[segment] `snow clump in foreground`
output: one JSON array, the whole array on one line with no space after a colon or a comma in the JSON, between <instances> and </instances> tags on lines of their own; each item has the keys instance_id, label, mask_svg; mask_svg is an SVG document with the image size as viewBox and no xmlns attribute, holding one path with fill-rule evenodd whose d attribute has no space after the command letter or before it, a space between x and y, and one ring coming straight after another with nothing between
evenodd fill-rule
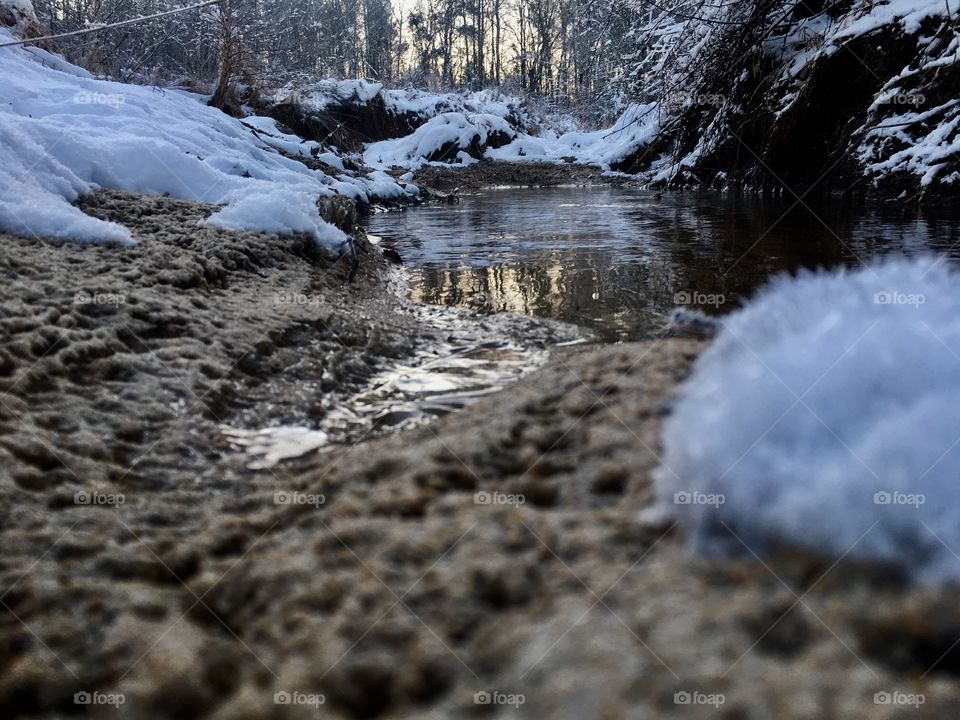
<instances>
[{"instance_id":1,"label":"snow clump in foreground","mask_svg":"<svg viewBox=\"0 0 960 720\"><path fill-rule=\"evenodd\" d=\"M664 456L656 478L661 505L680 517L699 549L763 554L784 546L803 546L826 554L889 563L922 582L960 581L960 276L935 260L891 261L853 271L804 272L795 278L778 277L744 308L723 320L716 342L698 360L663 430Z\"/></svg>"}]
</instances>

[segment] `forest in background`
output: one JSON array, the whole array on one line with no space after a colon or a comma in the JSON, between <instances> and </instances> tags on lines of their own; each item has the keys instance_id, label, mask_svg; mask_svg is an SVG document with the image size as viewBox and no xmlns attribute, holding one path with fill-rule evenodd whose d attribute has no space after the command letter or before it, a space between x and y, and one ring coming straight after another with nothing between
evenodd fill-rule
<instances>
[{"instance_id":1,"label":"forest in background","mask_svg":"<svg viewBox=\"0 0 960 720\"><path fill-rule=\"evenodd\" d=\"M645 138L642 144L609 167L671 187L744 187L781 192L787 186L843 193L927 197L953 194L960 178L960 84L958 0L717 0L407 0L402 6L386 0L225 0L218 4L130 26L61 40L52 48L101 77L162 86L177 85L213 95L213 104L238 116L253 110L268 115L277 97L293 97L324 79L368 78L387 88L415 88L437 92L492 89L523 101L559 131L599 129L631 115L621 127ZM67 32L183 6L182 0L40 0L35 7L43 32Z\"/></svg>"},{"instance_id":2,"label":"forest in background","mask_svg":"<svg viewBox=\"0 0 960 720\"><path fill-rule=\"evenodd\" d=\"M95 72L121 81L202 86L216 81L226 57L233 78L249 85L280 86L299 79L367 77L391 86L413 86L435 90L496 88L548 97L558 107L605 105L619 111L625 83L640 47L636 32L654 20L655 6L621 0L416 0L397 7L388 0L229 0L224 3L138 25L70 39L57 46L67 58ZM62 33L186 5L182 0L38 0L34 5L45 30Z\"/></svg>"}]
</instances>

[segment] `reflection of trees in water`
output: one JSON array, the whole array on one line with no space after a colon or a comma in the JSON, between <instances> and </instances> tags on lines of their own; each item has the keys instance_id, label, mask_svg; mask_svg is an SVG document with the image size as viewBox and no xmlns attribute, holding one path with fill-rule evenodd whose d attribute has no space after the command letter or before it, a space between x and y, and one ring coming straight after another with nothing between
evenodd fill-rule
<instances>
[{"instance_id":1,"label":"reflection of trees in water","mask_svg":"<svg viewBox=\"0 0 960 720\"><path fill-rule=\"evenodd\" d=\"M591 326L609 337L632 337L652 331L660 315L668 312L673 296L671 268L655 263L645 265L633 264L616 266L606 254L582 252L552 253L522 266L500 266L451 270L427 268L415 272L413 297L423 302L472 308L492 312L517 312Z\"/></svg>"},{"instance_id":2,"label":"reflection of trees in water","mask_svg":"<svg viewBox=\"0 0 960 720\"><path fill-rule=\"evenodd\" d=\"M518 191L518 196L470 199L454 210L408 211L390 234L410 239L397 247L411 260L415 298L430 303L467 307L490 312L508 311L548 317L593 327L609 338L634 338L655 333L675 306L674 293L684 292L725 297L721 307L700 306L696 309L710 313L730 311L774 274L805 268L857 265L860 261L891 253L917 254L960 244L956 216L920 218L887 208L872 209L817 206L815 214L785 198L772 201L725 196L684 195L659 203L592 190L598 203L578 205L573 215L554 216L563 208L536 191ZM601 197L621 200L602 206ZM452 267L462 262L476 267Z\"/></svg>"}]
</instances>

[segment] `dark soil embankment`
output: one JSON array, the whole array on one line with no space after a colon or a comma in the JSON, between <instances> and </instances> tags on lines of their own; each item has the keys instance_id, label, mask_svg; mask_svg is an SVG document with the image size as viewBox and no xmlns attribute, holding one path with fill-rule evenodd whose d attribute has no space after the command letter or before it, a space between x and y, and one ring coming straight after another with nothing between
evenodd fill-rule
<instances>
[{"instance_id":1,"label":"dark soil embankment","mask_svg":"<svg viewBox=\"0 0 960 720\"><path fill-rule=\"evenodd\" d=\"M338 103L334 103L319 111L292 99L266 108L268 114L291 129L304 139L329 143L343 150L356 152L361 150L365 143L400 137L410 134L424 121L413 114L398 114L388 110L378 93L369 103L348 99Z\"/></svg>"},{"instance_id":2,"label":"dark soil embankment","mask_svg":"<svg viewBox=\"0 0 960 720\"><path fill-rule=\"evenodd\" d=\"M499 186L522 187L548 187L560 185L620 185L638 182L632 179L620 176L606 175L599 168L571 163L561 164L534 162L510 162L486 160L472 165L461 167L425 166L416 171L414 180L420 187L448 192L458 189L466 191Z\"/></svg>"},{"instance_id":3,"label":"dark soil embankment","mask_svg":"<svg viewBox=\"0 0 960 720\"><path fill-rule=\"evenodd\" d=\"M614 169L641 174L655 169L663 185L677 188L726 186L801 197L836 193L850 197L900 197L932 201L957 195L960 157L949 149L959 136L954 99L960 87L960 69L955 58L955 44L960 18L932 11L922 22L904 24L894 16L882 20L885 7L841 2L822 4L813 9L798 5L791 16L787 4L776 1L757 4L749 16L740 17L731 9L730 26L710 28L708 40L694 50L678 46L677 57L689 63L681 90L669 89L662 100L663 128L654 141L614 165ZM854 25L865 29L845 35L842 28Z\"/></svg>"}]
</instances>

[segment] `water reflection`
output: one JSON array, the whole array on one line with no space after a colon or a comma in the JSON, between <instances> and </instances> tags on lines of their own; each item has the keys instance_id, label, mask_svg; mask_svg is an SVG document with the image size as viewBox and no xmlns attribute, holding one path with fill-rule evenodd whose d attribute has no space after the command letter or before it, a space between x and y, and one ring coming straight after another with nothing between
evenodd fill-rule
<instances>
[{"instance_id":1,"label":"water reflection","mask_svg":"<svg viewBox=\"0 0 960 720\"><path fill-rule=\"evenodd\" d=\"M492 190L465 197L459 205L423 206L372 216L368 228L401 253L412 275L412 297L425 302L550 317L591 327L609 340L645 337L661 327L662 319L682 302L708 313L729 311L774 273L818 266L855 265L881 255L941 252L960 257L957 211L911 213L892 205L853 209L821 205L814 213L787 200L772 201L717 194L669 194L659 199L644 191L617 189L553 188Z\"/></svg>"}]
</instances>

